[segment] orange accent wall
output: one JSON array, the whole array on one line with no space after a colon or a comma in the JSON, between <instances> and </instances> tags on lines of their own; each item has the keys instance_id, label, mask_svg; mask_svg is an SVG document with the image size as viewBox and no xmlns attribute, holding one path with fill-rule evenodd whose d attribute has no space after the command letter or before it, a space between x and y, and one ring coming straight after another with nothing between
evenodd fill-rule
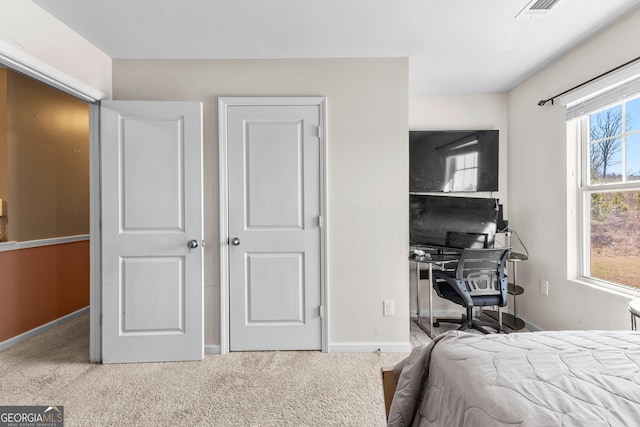
<instances>
[{"instance_id":1,"label":"orange accent wall","mask_svg":"<svg viewBox=\"0 0 640 427\"><path fill-rule=\"evenodd\" d=\"M89 240L48 246L0 252L0 342L4 341L85 307L89 305L90 275L90 257Z\"/></svg>"}]
</instances>

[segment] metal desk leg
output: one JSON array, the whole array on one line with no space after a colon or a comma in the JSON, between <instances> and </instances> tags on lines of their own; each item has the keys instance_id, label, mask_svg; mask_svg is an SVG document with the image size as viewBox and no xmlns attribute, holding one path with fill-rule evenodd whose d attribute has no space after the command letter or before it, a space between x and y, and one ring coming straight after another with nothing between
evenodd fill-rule
<instances>
[{"instance_id":1,"label":"metal desk leg","mask_svg":"<svg viewBox=\"0 0 640 427\"><path fill-rule=\"evenodd\" d=\"M512 265L513 281L514 292L513 297L513 309L514 325L517 329L517 302L516 304L517 296L517 284L516 267L515 262L512 261L511 264Z\"/></svg>"},{"instance_id":2,"label":"metal desk leg","mask_svg":"<svg viewBox=\"0 0 640 427\"><path fill-rule=\"evenodd\" d=\"M433 332L432 301L431 286L429 286L429 314L430 324L428 329L422 322L421 317L420 295L421 291L420 280L420 263L416 262L416 293L417 317L415 323L431 338L433 338ZM429 277L431 282L431 265L429 262Z\"/></svg>"},{"instance_id":3,"label":"metal desk leg","mask_svg":"<svg viewBox=\"0 0 640 427\"><path fill-rule=\"evenodd\" d=\"M421 309L420 302L420 267L419 263L415 262L414 264L416 267L416 297L417 313L416 322L419 326L420 324Z\"/></svg>"},{"instance_id":4,"label":"metal desk leg","mask_svg":"<svg viewBox=\"0 0 640 427\"><path fill-rule=\"evenodd\" d=\"M433 288L432 267L432 263L428 263L429 271L429 287L428 285L429 293L429 335L432 339L434 335L433 332L433 326L434 322L433 315L433 298L432 294Z\"/></svg>"}]
</instances>

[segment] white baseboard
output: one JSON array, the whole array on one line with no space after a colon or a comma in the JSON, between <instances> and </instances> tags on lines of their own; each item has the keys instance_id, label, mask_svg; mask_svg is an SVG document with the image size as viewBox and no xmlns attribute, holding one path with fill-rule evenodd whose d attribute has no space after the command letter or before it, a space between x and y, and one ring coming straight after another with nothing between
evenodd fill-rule
<instances>
[{"instance_id":1,"label":"white baseboard","mask_svg":"<svg viewBox=\"0 0 640 427\"><path fill-rule=\"evenodd\" d=\"M204 348L204 353L207 354L221 354L221 346L219 345L205 345Z\"/></svg>"},{"instance_id":2,"label":"white baseboard","mask_svg":"<svg viewBox=\"0 0 640 427\"><path fill-rule=\"evenodd\" d=\"M529 330L534 332L538 332L543 331L543 329L527 321L525 321L525 327Z\"/></svg>"},{"instance_id":3,"label":"white baseboard","mask_svg":"<svg viewBox=\"0 0 640 427\"><path fill-rule=\"evenodd\" d=\"M407 353L411 351L412 347L410 342L357 342L353 343L347 342L341 343L330 343L328 347L328 352L365 352L363 353L372 352L392 352Z\"/></svg>"},{"instance_id":4,"label":"white baseboard","mask_svg":"<svg viewBox=\"0 0 640 427\"><path fill-rule=\"evenodd\" d=\"M33 329L11 338L0 343L0 351L7 349L18 344L23 341L40 334L54 327L62 324L78 316L89 312L89 306L81 309L57 319Z\"/></svg>"},{"instance_id":5,"label":"white baseboard","mask_svg":"<svg viewBox=\"0 0 640 427\"><path fill-rule=\"evenodd\" d=\"M381 342L377 343L337 343L329 344L329 348L328 352L375 352L379 351L384 352L398 352L402 353L406 352L410 352L412 347L410 342ZM221 354L221 345L205 345L204 350L204 354Z\"/></svg>"},{"instance_id":6,"label":"white baseboard","mask_svg":"<svg viewBox=\"0 0 640 427\"><path fill-rule=\"evenodd\" d=\"M458 310L434 310L433 317L451 318L458 317L465 313L464 308ZM426 318L430 315L428 310L421 310L421 317ZM416 318L416 311L412 310L411 314L411 318L414 319Z\"/></svg>"}]
</instances>

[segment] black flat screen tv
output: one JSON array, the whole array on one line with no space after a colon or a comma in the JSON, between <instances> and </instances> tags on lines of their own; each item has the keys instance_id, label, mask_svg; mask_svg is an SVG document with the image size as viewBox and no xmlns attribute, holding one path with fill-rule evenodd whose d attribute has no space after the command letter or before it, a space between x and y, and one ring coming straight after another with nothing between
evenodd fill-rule
<instances>
[{"instance_id":1,"label":"black flat screen tv","mask_svg":"<svg viewBox=\"0 0 640 427\"><path fill-rule=\"evenodd\" d=\"M410 194L409 211L410 241L411 246L466 248L490 248L494 246L498 213L498 200L494 198L482 198Z\"/></svg>"},{"instance_id":2,"label":"black flat screen tv","mask_svg":"<svg viewBox=\"0 0 640 427\"><path fill-rule=\"evenodd\" d=\"M470 131L409 131L409 149L410 163L409 192L470 192L483 191L487 192L498 191L499 143L499 130L472 130Z\"/></svg>"}]
</instances>

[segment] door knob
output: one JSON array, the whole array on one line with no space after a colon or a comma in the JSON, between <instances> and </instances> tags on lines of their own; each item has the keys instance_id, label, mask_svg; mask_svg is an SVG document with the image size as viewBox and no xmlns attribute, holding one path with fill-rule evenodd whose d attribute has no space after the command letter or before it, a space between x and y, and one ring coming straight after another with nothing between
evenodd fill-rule
<instances>
[{"instance_id":1,"label":"door knob","mask_svg":"<svg viewBox=\"0 0 640 427\"><path fill-rule=\"evenodd\" d=\"M189 254L193 248L194 249L198 247L198 242L195 240L191 240L187 242L187 246L189 250Z\"/></svg>"},{"instance_id":2,"label":"door knob","mask_svg":"<svg viewBox=\"0 0 640 427\"><path fill-rule=\"evenodd\" d=\"M237 246L240 244L240 239L237 237L236 237L232 239L231 242L232 245Z\"/></svg>"}]
</instances>

